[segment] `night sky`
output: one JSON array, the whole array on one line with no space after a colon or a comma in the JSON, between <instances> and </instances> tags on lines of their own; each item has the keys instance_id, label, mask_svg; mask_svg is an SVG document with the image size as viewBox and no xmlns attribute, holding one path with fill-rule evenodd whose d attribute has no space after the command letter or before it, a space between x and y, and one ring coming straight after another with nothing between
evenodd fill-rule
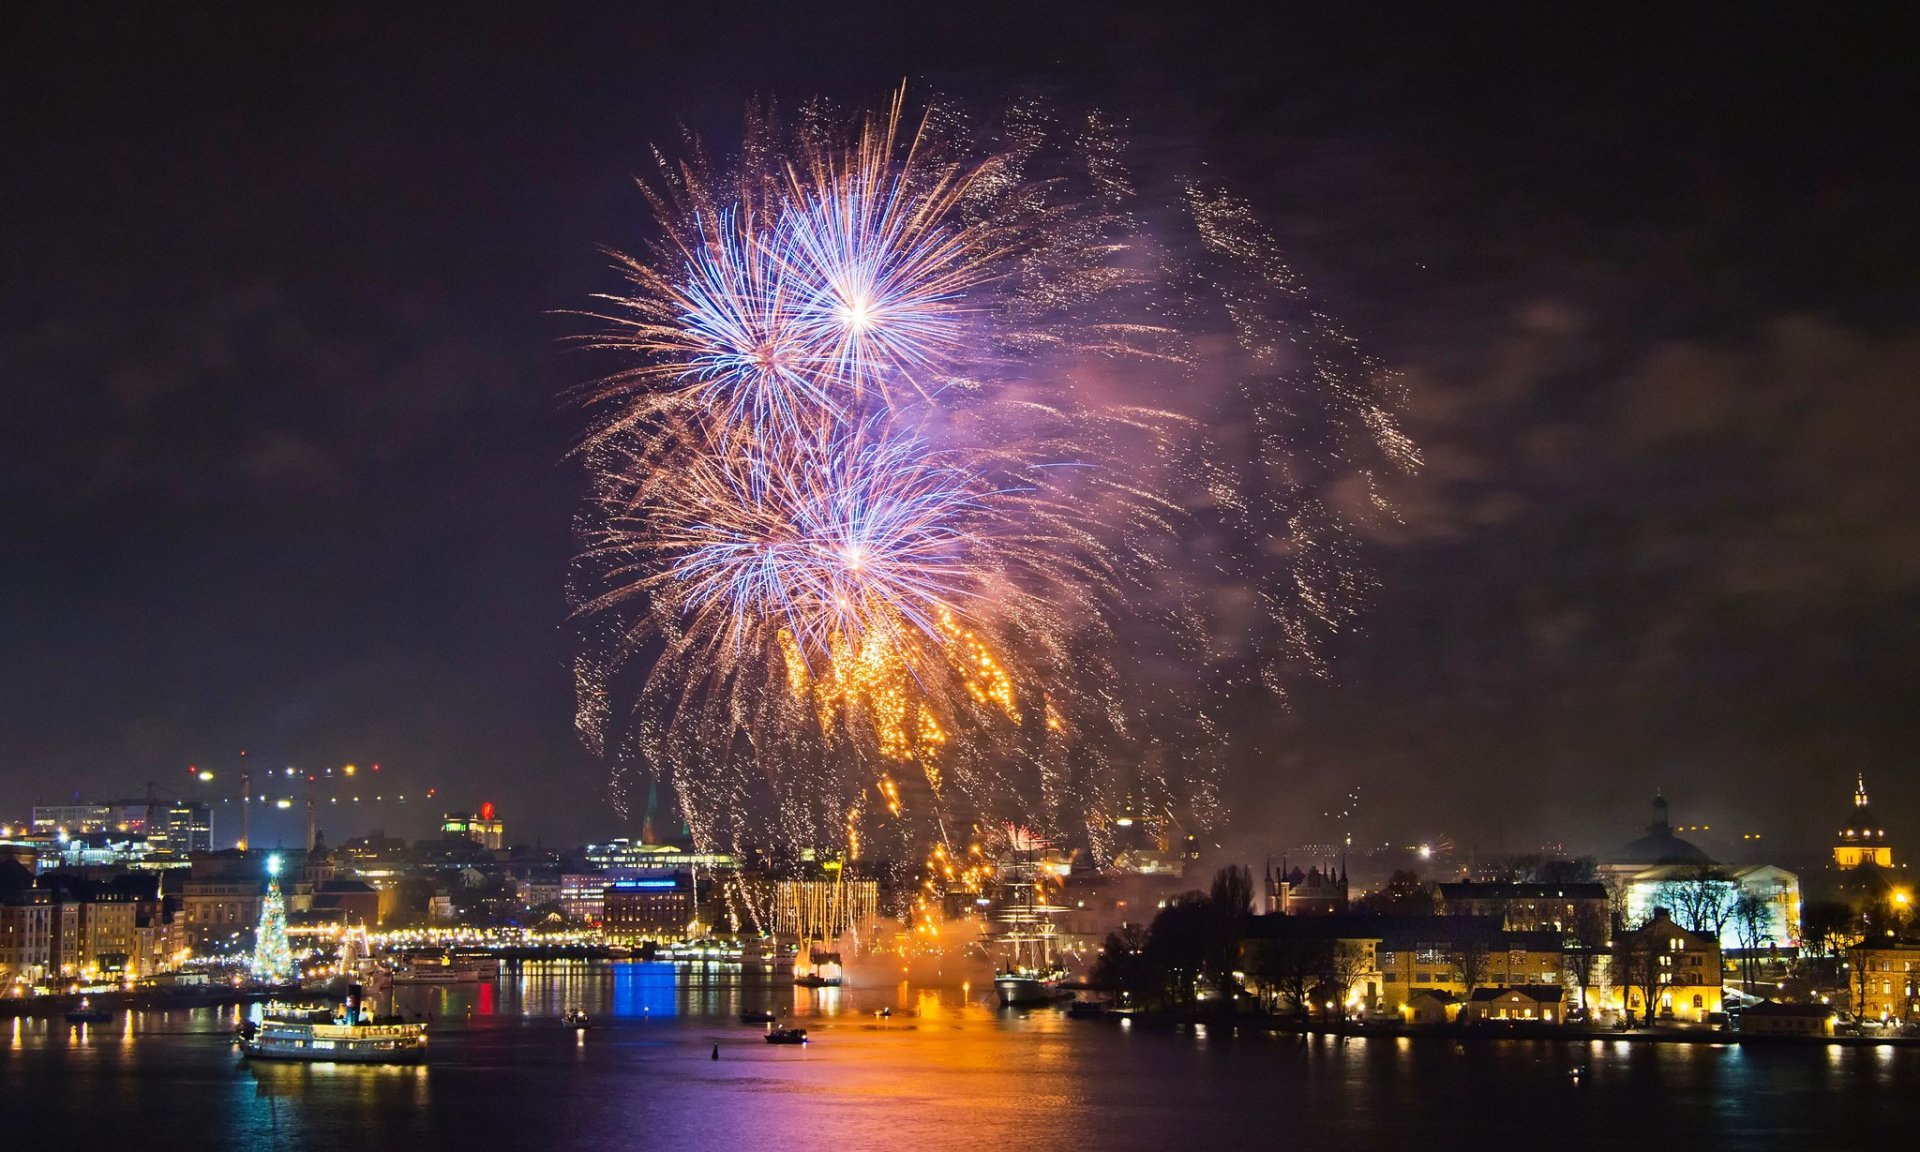
<instances>
[{"instance_id":1,"label":"night sky","mask_svg":"<svg viewBox=\"0 0 1920 1152\"><path fill-rule=\"evenodd\" d=\"M1103 108L1145 147L1189 154L1257 206L1330 311L1403 378L1427 469L1398 487L1403 524L1369 543L1380 590L1360 632L1334 644L1331 678L1296 689L1292 711L1259 735L1272 762L1231 782L1236 840L1281 846L1328 832L1323 813L1359 787L1358 840L1450 835L1463 846L1601 848L1636 836L1657 787L1684 822L1763 832L1786 852L1828 837L1861 770L1893 830L1920 847L1914 687L1920 683L1920 161L1907 138L1915 121L1914 30L1853 10L1831 24L1759 4L1548 26L1529 8L1389 20L1271 4L1252 22L1169 4L1159 16L1108 4L1012 17L983 6L834 6L834 16L704 15L728 5L397 15L328 5L153 15L49 6L10 15L0 83L0 818L70 793L131 794L246 750L267 765L377 761L462 807L494 799L516 833L569 838L615 831L599 766L574 743L563 584L580 478L565 454L585 425L563 394L615 366L564 346L590 293L618 285L598 246L638 247L648 218L632 179L684 121L723 145L755 94L873 101L901 82L984 102L1019 93Z\"/></svg>"}]
</instances>

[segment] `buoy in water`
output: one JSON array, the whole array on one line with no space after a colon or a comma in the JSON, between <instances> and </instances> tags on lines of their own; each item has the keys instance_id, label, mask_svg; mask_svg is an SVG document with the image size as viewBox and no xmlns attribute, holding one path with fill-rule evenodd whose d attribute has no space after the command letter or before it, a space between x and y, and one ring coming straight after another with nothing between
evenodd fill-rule
<instances>
[{"instance_id":1,"label":"buoy in water","mask_svg":"<svg viewBox=\"0 0 1920 1152\"><path fill-rule=\"evenodd\" d=\"M715 1061L719 1060L719 1052L717 1043L715 1043L712 1048L711 1055L711 1059Z\"/></svg>"}]
</instances>

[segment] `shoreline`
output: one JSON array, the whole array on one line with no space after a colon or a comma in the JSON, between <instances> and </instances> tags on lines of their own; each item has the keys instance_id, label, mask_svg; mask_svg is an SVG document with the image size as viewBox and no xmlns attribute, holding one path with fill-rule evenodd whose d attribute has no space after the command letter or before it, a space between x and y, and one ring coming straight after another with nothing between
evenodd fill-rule
<instances>
[{"instance_id":1,"label":"shoreline","mask_svg":"<svg viewBox=\"0 0 1920 1152\"><path fill-rule=\"evenodd\" d=\"M1311 1038L1409 1039L1460 1043L1520 1040L1541 1040L1565 1043L1616 1042L1654 1044L1875 1047L1920 1047L1920 1036L1749 1034L1686 1028L1620 1031L1567 1028L1563 1026L1517 1024L1408 1026L1358 1023L1339 1025L1304 1023L1270 1017L1164 1013L1113 1013L1095 1018L1096 1022L1126 1021L1132 1026L1173 1031L1194 1026L1221 1027Z\"/></svg>"},{"instance_id":2,"label":"shoreline","mask_svg":"<svg viewBox=\"0 0 1920 1152\"><path fill-rule=\"evenodd\" d=\"M343 994L288 986L268 989L213 986L177 989L91 992L84 994L91 1006L102 1011L168 1010L220 1007L276 1000L292 1003L320 1005L343 1001ZM77 1007L80 994L0 999L0 1018L60 1017Z\"/></svg>"}]
</instances>

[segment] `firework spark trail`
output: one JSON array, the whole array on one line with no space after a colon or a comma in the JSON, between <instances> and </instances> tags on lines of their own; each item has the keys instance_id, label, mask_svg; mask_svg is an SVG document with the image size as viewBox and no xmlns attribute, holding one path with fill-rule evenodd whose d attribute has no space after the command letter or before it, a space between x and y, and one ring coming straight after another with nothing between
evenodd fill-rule
<instances>
[{"instance_id":1,"label":"firework spark trail","mask_svg":"<svg viewBox=\"0 0 1920 1152\"><path fill-rule=\"evenodd\" d=\"M1358 473L1378 504L1374 473L1417 464L1382 375L1312 303L1243 203L1189 185L1149 224L1118 140L1097 118L1066 134L1033 105L1010 109L993 150L982 153L954 112L935 106L908 132L900 100L843 135L830 115L810 108L789 136L768 115L752 119L739 166L721 175L696 147L649 191L663 237L645 258L618 257L629 283L586 344L626 354L628 364L584 395L596 421L580 453L592 482L572 588L584 642L578 666L581 735L621 771L629 761L669 778L701 843L874 844L881 812L899 826L893 850L918 855L912 820L1020 821L1057 834L1077 828L1103 857L1107 821L1129 810L1214 816L1225 709L1247 683L1282 692L1289 666L1318 670L1319 643L1349 625L1366 583L1354 562L1354 515L1326 498L1336 483ZM1192 384L1228 376L1244 434L1213 391ZM1222 607L1235 597L1256 605L1263 623L1231 622ZM1206 335L1224 331L1240 352L1223 365ZM925 785L902 792L908 762Z\"/></svg>"}]
</instances>

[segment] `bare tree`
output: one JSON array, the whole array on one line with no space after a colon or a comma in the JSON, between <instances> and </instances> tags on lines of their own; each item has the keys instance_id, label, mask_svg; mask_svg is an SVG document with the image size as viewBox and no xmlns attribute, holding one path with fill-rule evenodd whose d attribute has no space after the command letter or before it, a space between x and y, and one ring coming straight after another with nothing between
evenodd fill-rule
<instances>
[{"instance_id":1,"label":"bare tree","mask_svg":"<svg viewBox=\"0 0 1920 1152\"><path fill-rule=\"evenodd\" d=\"M1751 995L1760 946L1767 939L1772 917L1772 902L1760 893L1742 890L1734 901L1731 914L1733 926L1742 951L1741 964L1743 990Z\"/></svg>"},{"instance_id":2,"label":"bare tree","mask_svg":"<svg viewBox=\"0 0 1920 1152\"><path fill-rule=\"evenodd\" d=\"M1852 965L1853 1015L1856 1025L1866 1017L1868 997L1871 990L1871 972L1867 949L1864 944L1855 946L1852 950Z\"/></svg>"},{"instance_id":3,"label":"bare tree","mask_svg":"<svg viewBox=\"0 0 1920 1152\"><path fill-rule=\"evenodd\" d=\"M1675 922L1692 931L1719 939L1731 913L1738 886L1732 879L1712 865L1703 863L1694 867L1682 877L1662 883L1659 890L1659 902L1671 909Z\"/></svg>"},{"instance_id":4,"label":"bare tree","mask_svg":"<svg viewBox=\"0 0 1920 1152\"><path fill-rule=\"evenodd\" d=\"M1614 952L1614 976L1622 989L1623 1003L1631 1023L1632 1014L1631 995L1636 992L1640 994L1643 1016L1643 1026L1651 1027L1657 1014L1657 999L1661 987L1660 940L1649 928L1650 923L1635 931L1623 934L1616 940Z\"/></svg>"},{"instance_id":5,"label":"bare tree","mask_svg":"<svg viewBox=\"0 0 1920 1152\"><path fill-rule=\"evenodd\" d=\"M1330 941L1287 937L1254 940L1249 946L1254 955L1253 972L1275 1002L1298 1020L1305 1021L1310 1008L1312 989L1324 979L1330 962L1331 946Z\"/></svg>"},{"instance_id":6,"label":"bare tree","mask_svg":"<svg viewBox=\"0 0 1920 1152\"><path fill-rule=\"evenodd\" d=\"M1607 911L1583 900L1577 905L1573 922L1568 926L1564 957L1568 969L1578 982L1581 1008L1588 1008L1587 990L1592 984L1598 961L1605 952L1611 937L1611 918Z\"/></svg>"},{"instance_id":7,"label":"bare tree","mask_svg":"<svg viewBox=\"0 0 1920 1152\"><path fill-rule=\"evenodd\" d=\"M1355 941L1335 941L1326 955L1326 982L1338 990L1339 1010L1342 1020L1346 1014L1346 1004L1352 987L1365 972L1365 950L1363 945Z\"/></svg>"},{"instance_id":8,"label":"bare tree","mask_svg":"<svg viewBox=\"0 0 1920 1152\"><path fill-rule=\"evenodd\" d=\"M1470 1000L1474 991L1485 980L1488 958L1488 949L1484 941L1470 940L1462 943L1454 954L1454 967L1457 979L1464 987L1463 999Z\"/></svg>"}]
</instances>

